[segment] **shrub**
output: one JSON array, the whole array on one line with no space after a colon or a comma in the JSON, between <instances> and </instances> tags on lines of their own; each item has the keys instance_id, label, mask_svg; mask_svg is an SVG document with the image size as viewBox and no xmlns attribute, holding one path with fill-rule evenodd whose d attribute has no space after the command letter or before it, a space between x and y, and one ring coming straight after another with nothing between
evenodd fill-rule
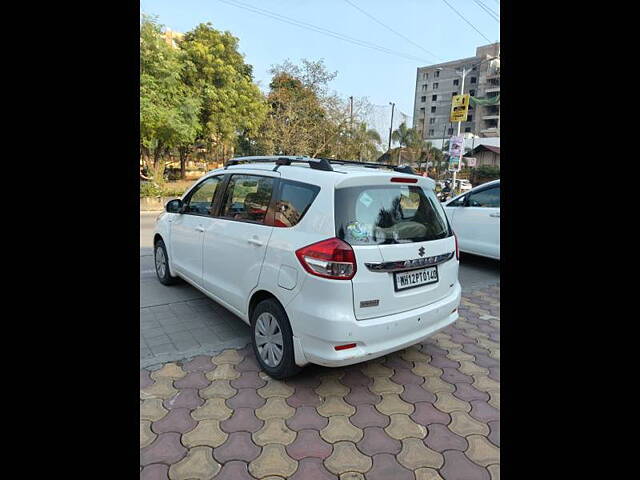
<instances>
[{"instance_id":1,"label":"shrub","mask_svg":"<svg viewBox=\"0 0 640 480\"><path fill-rule=\"evenodd\" d=\"M162 188L152 182L142 181L140 183L140 197L157 197L162 196Z\"/></svg>"}]
</instances>

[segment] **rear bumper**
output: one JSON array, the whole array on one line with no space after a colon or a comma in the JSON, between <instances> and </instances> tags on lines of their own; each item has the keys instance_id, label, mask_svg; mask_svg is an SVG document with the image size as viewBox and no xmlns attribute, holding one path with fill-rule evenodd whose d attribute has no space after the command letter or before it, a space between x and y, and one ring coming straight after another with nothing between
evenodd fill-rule
<instances>
[{"instance_id":1,"label":"rear bumper","mask_svg":"<svg viewBox=\"0 0 640 480\"><path fill-rule=\"evenodd\" d=\"M356 320L353 313L350 319L343 315L339 317L322 316L295 307L296 302L292 302L290 316L294 318L294 344L296 352L296 363L301 366L310 363L333 367L353 364L376 358L407 347L419 342L452 323L458 318L458 308L461 297L461 286L457 281L450 294L439 301L424 307L392 315L366 320ZM356 342L356 347L345 350L335 351L334 346Z\"/></svg>"}]
</instances>

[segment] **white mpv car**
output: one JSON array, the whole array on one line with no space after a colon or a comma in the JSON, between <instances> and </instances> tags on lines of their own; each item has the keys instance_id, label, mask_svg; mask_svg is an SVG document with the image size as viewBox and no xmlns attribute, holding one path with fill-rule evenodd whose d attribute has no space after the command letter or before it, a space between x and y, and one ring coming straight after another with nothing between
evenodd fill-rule
<instances>
[{"instance_id":1,"label":"white mpv car","mask_svg":"<svg viewBox=\"0 0 640 480\"><path fill-rule=\"evenodd\" d=\"M168 285L180 277L251 325L253 348L263 369L274 378L290 377L308 362L328 366L347 365L378 357L419 342L457 320L461 291L458 276L457 240L434 193L434 180L405 172L405 168L300 157L247 157L230 160L225 168L209 172L179 199L170 201L157 220L154 236L155 265L159 281Z\"/></svg>"}]
</instances>

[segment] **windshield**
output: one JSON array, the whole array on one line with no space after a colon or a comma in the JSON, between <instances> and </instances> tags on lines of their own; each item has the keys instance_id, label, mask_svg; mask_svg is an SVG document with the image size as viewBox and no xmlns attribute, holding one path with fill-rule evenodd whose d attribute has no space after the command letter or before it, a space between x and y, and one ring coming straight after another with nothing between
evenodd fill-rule
<instances>
[{"instance_id":1,"label":"windshield","mask_svg":"<svg viewBox=\"0 0 640 480\"><path fill-rule=\"evenodd\" d=\"M389 244L421 242L444 238L451 235L445 214L433 191L429 189L425 191L420 186L391 185L380 186L350 187L336 190L335 215L337 236L351 245Z\"/></svg>"}]
</instances>

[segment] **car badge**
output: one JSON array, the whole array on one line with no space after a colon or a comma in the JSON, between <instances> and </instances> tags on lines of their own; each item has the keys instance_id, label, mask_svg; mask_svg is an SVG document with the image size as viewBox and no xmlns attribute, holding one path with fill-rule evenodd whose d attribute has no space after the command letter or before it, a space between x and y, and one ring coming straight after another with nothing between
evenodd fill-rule
<instances>
[{"instance_id":1,"label":"car badge","mask_svg":"<svg viewBox=\"0 0 640 480\"><path fill-rule=\"evenodd\" d=\"M420 247L420 250L419 248L418 252L421 257L424 256L425 252L425 248L424 247Z\"/></svg>"}]
</instances>

